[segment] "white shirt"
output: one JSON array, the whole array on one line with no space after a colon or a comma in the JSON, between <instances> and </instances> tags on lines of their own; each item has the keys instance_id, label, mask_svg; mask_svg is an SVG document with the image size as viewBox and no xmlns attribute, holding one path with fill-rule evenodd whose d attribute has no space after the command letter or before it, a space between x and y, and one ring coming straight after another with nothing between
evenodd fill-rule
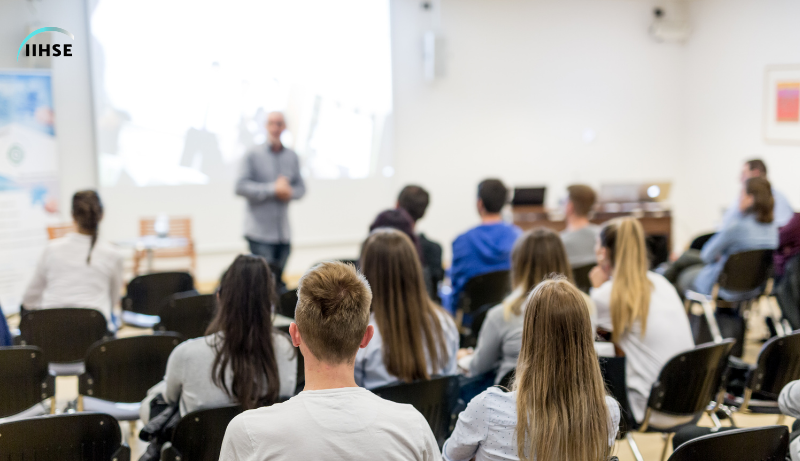
<instances>
[{"instance_id":1,"label":"white shirt","mask_svg":"<svg viewBox=\"0 0 800 461\"><path fill-rule=\"evenodd\" d=\"M425 418L410 405L395 403L382 399L364 388L351 387L302 392L288 401L245 412L232 420L226 431L219 460L224 461L264 461L333 460L372 461L376 460L399 461L441 459L435 438Z\"/></svg>"},{"instance_id":2,"label":"white shirt","mask_svg":"<svg viewBox=\"0 0 800 461\"><path fill-rule=\"evenodd\" d=\"M26 309L43 309L61 307L78 307L95 309L101 312L110 324L112 309L120 300L120 293L122 285L123 259L113 246L98 241L92 250L90 263L86 264L91 242L91 236L75 233L70 233L63 237L49 242L37 266L33 277L23 297L23 304Z\"/></svg>"},{"instance_id":3,"label":"white shirt","mask_svg":"<svg viewBox=\"0 0 800 461\"><path fill-rule=\"evenodd\" d=\"M370 324L374 326L374 336L366 348L359 349L355 361L355 380L358 385L369 389L373 389L398 382L398 378L390 373L386 368L383 358L383 344L381 332L375 322L373 313L370 318ZM457 353L459 345L459 336L457 328L452 318L444 312L437 312L441 324L445 339L447 358L445 366L435 370L428 359L428 371L429 375L448 376L457 374Z\"/></svg>"},{"instance_id":4,"label":"white shirt","mask_svg":"<svg viewBox=\"0 0 800 461\"><path fill-rule=\"evenodd\" d=\"M632 411L637 421L642 421L652 386L666 362L677 354L694 348L694 342L689 321L682 303L674 287L662 276L649 271L647 275L653 286L647 320L647 329L642 337L641 323L637 321L621 338L618 345L624 351L626 358L626 382L628 390L628 396ZM597 308L599 327L612 332L610 302L613 280L609 280L599 287L591 290L591 297Z\"/></svg>"},{"instance_id":5,"label":"white shirt","mask_svg":"<svg viewBox=\"0 0 800 461\"><path fill-rule=\"evenodd\" d=\"M491 387L471 400L466 409L460 414L453 433L443 446L443 460L448 461L465 461L473 458L477 461L519 460L515 432L517 427L516 392L505 392L496 387ZM609 446L613 445L619 425L620 413L618 404L613 398L606 396L605 401L609 411Z\"/></svg>"}]
</instances>

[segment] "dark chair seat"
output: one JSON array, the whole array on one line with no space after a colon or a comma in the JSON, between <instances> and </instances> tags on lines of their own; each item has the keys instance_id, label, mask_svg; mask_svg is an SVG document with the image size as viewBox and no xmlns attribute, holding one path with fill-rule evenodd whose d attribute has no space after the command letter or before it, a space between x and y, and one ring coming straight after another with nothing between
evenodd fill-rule
<instances>
[{"instance_id":1,"label":"dark chair seat","mask_svg":"<svg viewBox=\"0 0 800 461\"><path fill-rule=\"evenodd\" d=\"M459 385L457 376L447 376L423 381L385 386L371 391L384 399L399 403L411 404L426 418L440 447L449 436L453 410L457 402Z\"/></svg>"},{"instance_id":2,"label":"dark chair seat","mask_svg":"<svg viewBox=\"0 0 800 461\"><path fill-rule=\"evenodd\" d=\"M224 407L194 411L182 417L175 428L170 442L164 445L161 454L161 461L218 461L226 429L231 420L243 411L240 405L230 405Z\"/></svg>"},{"instance_id":3,"label":"dark chair seat","mask_svg":"<svg viewBox=\"0 0 800 461\"><path fill-rule=\"evenodd\" d=\"M96 413L45 416L0 424L0 456L5 460L66 461L130 461L130 449L122 444L120 428L117 421L111 415Z\"/></svg>"},{"instance_id":4,"label":"dark chair seat","mask_svg":"<svg viewBox=\"0 0 800 461\"><path fill-rule=\"evenodd\" d=\"M172 296L168 304L162 306L159 312L160 321L153 329L157 331L170 331L178 333L187 339L205 336L206 330L213 318L216 308L216 295L211 294L205 295L186 295L179 293Z\"/></svg>"}]
</instances>

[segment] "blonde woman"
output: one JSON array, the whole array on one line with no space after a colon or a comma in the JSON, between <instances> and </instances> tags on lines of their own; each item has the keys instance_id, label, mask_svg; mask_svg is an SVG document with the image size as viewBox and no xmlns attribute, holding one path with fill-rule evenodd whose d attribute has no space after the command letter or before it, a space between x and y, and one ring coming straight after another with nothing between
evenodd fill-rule
<instances>
[{"instance_id":1,"label":"blonde woman","mask_svg":"<svg viewBox=\"0 0 800 461\"><path fill-rule=\"evenodd\" d=\"M604 461L609 458L618 427L620 415L618 403L606 393L593 343L593 333L585 299L577 288L562 276L541 282L524 301L524 326L516 378L511 392L505 392L498 387L492 387L475 397L460 415L454 431L443 447L443 456L446 461L467 460L499 460L550 461L561 460Z\"/></svg>"},{"instance_id":2,"label":"blonde woman","mask_svg":"<svg viewBox=\"0 0 800 461\"><path fill-rule=\"evenodd\" d=\"M679 353L694 348L694 343L688 319L681 301L674 287L661 275L648 271L648 261L643 228L636 218L620 218L611 221L601 229L597 250L598 265L589 273L592 284L591 297L598 311L598 327L612 332L612 341L626 354L626 378L629 398L634 416L637 421L642 422L651 388L664 364L672 357Z\"/></svg>"},{"instance_id":3,"label":"blonde woman","mask_svg":"<svg viewBox=\"0 0 800 461\"><path fill-rule=\"evenodd\" d=\"M559 274L571 281L572 273L564 246L559 236L549 229L539 228L525 233L517 240L512 251L512 283L514 290L503 302L489 310L480 331L476 347L470 358L461 362L469 371L470 376L476 376L497 368L496 384L516 366L521 347L523 324L523 305L527 296L534 287L551 274ZM462 359L470 354L469 350L462 350L459 355ZM594 313L594 307L590 306L590 314ZM584 295L590 304L589 298Z\"/></svg>"}]
</instances>

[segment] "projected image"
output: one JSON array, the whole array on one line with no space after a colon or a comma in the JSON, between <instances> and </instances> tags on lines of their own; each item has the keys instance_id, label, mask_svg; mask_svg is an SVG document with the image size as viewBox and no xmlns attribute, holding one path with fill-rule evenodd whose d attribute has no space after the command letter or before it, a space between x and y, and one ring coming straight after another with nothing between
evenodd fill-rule
<instances>
[{"instance_id":1,"label":"projected image","mask_svg":"<svg viewBox=\"0 0 800 461\"><path fill-rule=\"evenodd\" d=\"M193 2L185 0L95 0L90 3L93 77L99 173L102 187L201 184L234 180L240 158L249 148L266 141L265 122L269 111L284 111L288 125L282 142L299 153L305 175L313 178L338 179L391 175L392 168L388 129L391 112L391 74L388 0L326 0Z\"/></svg>"}]
</instances>

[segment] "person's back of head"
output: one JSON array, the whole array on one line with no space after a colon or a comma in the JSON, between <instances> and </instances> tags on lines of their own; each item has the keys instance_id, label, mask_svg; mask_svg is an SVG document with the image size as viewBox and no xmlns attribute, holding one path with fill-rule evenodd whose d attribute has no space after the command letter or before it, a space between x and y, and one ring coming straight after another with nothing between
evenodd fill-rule
<instances>
[{"instance_id":1,"label":"person's back of head","mask_svg":"<svg viewBox=\"0 0 800 461\"><path fill-rule=\"evenodd\" d=\"M516 392L517 421L516 436L519 460L606 460L610 454L609 441L611 437L609 425L610 413L605 402L605 389L593 343L593 335L587 305L579 290L565 278L558 277L539 283L526 300L521 348L513 387Z\"/></svg>"},{"instance_id":2,"label":"person's back of head","mask_svg":"<svg viewBox=\"0 0 800 461\"><path fill-rule=\"evenodd\" d=\"M586 185L577 184L579 185L572 185L568 187L568 199L571 204L571 211L574 215L582 217L587 217L594 207L596 200L596 193L592 188Z\"/></svg>"},{"instance_id":3,"label":"person's back of head","mask_svg":"<svg viewBox=\"0 0 800 461\"><path fill-rule=\"evenodd\" d=\"M369 228L370 233L377 229L386 228L396 229L409 237L413 244L419 258L421 262L424 262L421 245L418 237L414 232L414 221L407 211L401 208L382 211L384 212L379 213Z\"/></svg>"},{"instance_id":4,"label":"person's back of head","mask_svg":"<svg viewBox=\"0 0 800 461\"><path fill-rule=\"evenodd\" d=\"M303 342L309 351L317 360L332 365L337 365L354 362L355 357L368 326L372 294L366 279L351 265L339 262L324 262L312 268L301 279L298 286L298 301L295 314L295 322Z\"/></svg>"},{"instance_id":5,"label":"person's back of head","mask_svg":"<svg viewBox=\"0 0 800 461\"><path fill-rule=\"evenodd\" d=\"M761 159L752 159L745 162L746 166L747 166L751 173L751 177L758 177L758 176L766 178L767 176L767 168L765 162Z\"/></svg>"},{"instance_id":6,"label":"person's back of head","mask_svg":"<svg viewBox=\"0 0 800 461\"><path fill-rule=\"evenodd\" d=\"M641 224L636 218L618 218L611 221L602 228L600 234L600 243L612 268L613 280L610 303L613 330L612 337L616 343L624 333L629 330L637 320L641 322L641 332L643 336L646 329L652 286L647 275L649 264L644 232Z\"/></svg>"},{"instance_id":7,"label":"person's back of head","mask_svg":"<svg viewBox=\"0 0 800 461\"><path fill-rule=\"evenodd\" d=\"M489 214L496 214L500 213L503 207L508 202L508 190L502 181L498 179L485 179L478 186L478 197L479 201L482 206L484 211Z\"/></svg>"},{"instance_id":8,"label":"person's back of head","mask_svg":"<svg viewBox=\"0 0 800 461\"><path fill-rule=\"evenodd\" d=\"M770 182L764 177L753 177L746 180L744 190L746 194L752 198L752 203L746 212L753 214L758 222L765 223L772 223L774 219L774 199L771 188Z\"/></svg>"},{"instance_id":9,"label":"person's back of head","mask_svg":"<svg viewBox=\"0 0 800 461\"><path fill-rule=\"evenodd\" d=\"M104 211L102 203L98 194L95 190L84 190L74 193L72 200L72 216L80 232L91 235L91 240L90 249L86 259L87 265L91 260L91 253L95 245L97 240L99 224L102 219Z\"/></svg>"},{"instance_id":10,"label":"person's back of head","mask_svg":"<svg viewBox=\"0 0 800 461\"><path fill-rule=\"evenodd\" d=\"M515 289L521 289L524 293L522 297L507 305L506 309L515 315L519 315L525 298L532 289L551 274L559 274L565 276L567 280L572 281L572 271L569 263L564 245L560 237L554 231L544 228L537 228L523 234L515 243L511 255L511 261L512 283Z\"/></svg>"},{"instance_id":11,"label":"person's back of head","mask_svg":"<svg viewBox=\"0 0 800 461\"><path fill-rule=\"evenodd\" d=\"M393 229L378 229L371 234L364 245L360 265L363 272L372 289L372 310L383 341L384 363L388 372L405 382L430 379L426 362L429 356L434 370L441 368L448 358L443 330L437 314L439 310L428 297L424 282L422 270L413 245L407 236Z\"/></svg>"},{"instance_id":12,"label":"person's back of head","mask_svg":"<svg viewBox=\"0 0 800 461\"><path fill-rule=\"evenodd\" d=\"M430 198L428 192L420 186L414 185L408 185L403 188L400 193L397 200L397 206L407 212L415 223L417 221L423 217L428 206Z\"/></svg>"},{"instance_id":13,"label":"person's back of head","mask_svg":"<svg viewBox=\"0 0 800 461\"><path fill-rule=\"evenodd\" d=\"M224 274L218 292L218 307L215 317L207 329L207 334L220 333L220 340L215 342L216 352L212 370L212 381L246 409L273 404L279 398L280 380L273 343L272 306L277 299L272 274L264 257L249 255L239 255ZM232 380L227 382L228 370L232 371Z\"/></svg>"}]
</instances>

